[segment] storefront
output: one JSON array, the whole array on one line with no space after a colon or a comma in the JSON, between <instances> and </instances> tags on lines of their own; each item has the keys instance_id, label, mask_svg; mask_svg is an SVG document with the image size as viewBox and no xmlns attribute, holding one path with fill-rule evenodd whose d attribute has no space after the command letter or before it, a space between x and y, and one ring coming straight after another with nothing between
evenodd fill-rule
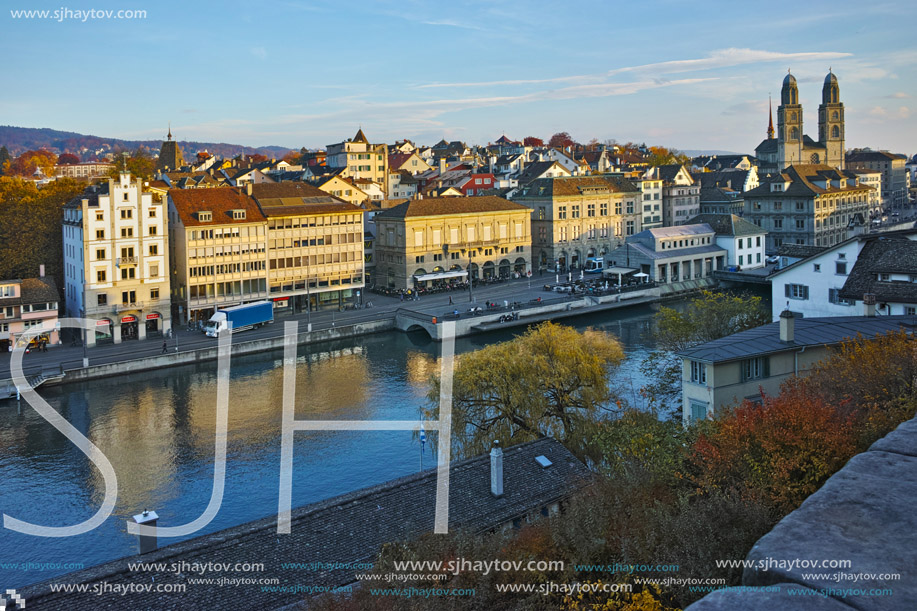
<instances>
[{"instance_id":1,"label":"storefront","mask_svg":"<svg viewBox=\"0 0 917 611\"><path fill-rule=\"evenodd\" d=\"M138 318L133 315L123 316L120 322L121 332L121 341L134 340L139 339L138 326Z\"/></svg>"},{"instance_id":2,"label":"storefront","mask_svg":"<svg viewBox=\"0 0 917 611\"><path fill-rule=\"evenodd\" d=\"M112 331L113 327L111 319L101 319L96 321L95 334L95 342L96 344L113 342L113 338Z\"/></svg>"},{"instance_id":3,"label":"storefront","mask_svg":"<svg viewBox=\"0 0 917 611\"><path fill-rule=\"evenodd\" d=\"M145 323L146 327L145 332L147 338L154 337L158 337L162 335L162 323L161 325L162 318L159 313L150 313L145 316Z\"/></svg>"}]
</instances>

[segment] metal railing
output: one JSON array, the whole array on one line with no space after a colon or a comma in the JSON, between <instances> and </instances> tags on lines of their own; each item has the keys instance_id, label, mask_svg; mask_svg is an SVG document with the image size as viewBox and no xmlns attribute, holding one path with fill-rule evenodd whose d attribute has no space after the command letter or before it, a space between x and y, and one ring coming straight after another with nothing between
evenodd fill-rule
<instances>
[{"instance_id":1,"label":"metal railing","mask_svg":"<svg viewBox=\"0 0 917 611\"><path fill-rule=\"evenodd\" d=\"M117 259L117 265L119 266L128 264L132 265L136 265L138 262L138 257L134 256L128 257L121 257Z\"/></svg>"}]
</instances>

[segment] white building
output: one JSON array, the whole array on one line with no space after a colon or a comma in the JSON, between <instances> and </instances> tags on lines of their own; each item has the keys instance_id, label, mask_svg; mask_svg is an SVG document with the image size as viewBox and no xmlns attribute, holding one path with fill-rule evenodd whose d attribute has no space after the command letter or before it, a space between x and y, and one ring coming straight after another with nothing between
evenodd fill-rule
<instances>
[{"instance_id":1,"label":"white building","mask_svg":"<svg viewBox=\"0 0 917 611\"><path fill-rule=\"evenodd\" d=\"M756 225L734 214L701 214L689 220L689 225L706 223L712 227L716 234L715 239L716 245L727 251L727 266L736 266L743 271L761 268L766 265L765 248L767 232Z\"/></svg>"},{"instance_id":2,"label":"white building","mask_svg":"<svg viewBox=\"0 0 917 611\"><path fill-rule=\"evenodd\" d=\"M646 229L663 226L663 213L662 209L663 189L663 183L660 179L648 178L645 177L637 179L630 179L634 184L638 185L642 193L642 228Z\"/></svg>"},{"instance_id":3,"label":"white building","mask_svg":"<svg viewBox=\"0 0 917 611\"><path fill-rule=\"evenodd\" d=\"M117 180L112 179L66 204L63 222L65 295L68 316L97 319L96 332L87 334L87 346L102 341L118 342L160 335L171 328L171 312L168 249L168 230L163 202L154 201L150 193L143 193L141 180L132 181L129 173L122 173Z\"/></svg>"},{"instance_id":4,"label":"white building","mask_svg":"<svg viewBox=\"0 0 917 611\"><path fill-rule=\"evenodd\" d=\"M857 236L813 255L799 260L771 275L772 299L772 317L776 320L782 310L788 307L806 317L851 316L864 312L864 295L872 295L878 315L912 315L917 307L917 231L908 230Z\"/></svg>"}]
</instances>

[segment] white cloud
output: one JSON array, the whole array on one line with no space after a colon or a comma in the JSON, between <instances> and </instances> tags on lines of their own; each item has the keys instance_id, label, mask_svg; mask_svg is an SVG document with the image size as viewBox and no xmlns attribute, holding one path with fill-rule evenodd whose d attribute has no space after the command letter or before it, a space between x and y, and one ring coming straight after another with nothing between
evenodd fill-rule
<instances>
[{"instance_id":1,"label":"white cloud","mask_svg":"<svg viewBox=\"0 0 917 611\"><path fill-rule=\"evenodd\" d=\"M912 97L908 94L904 92L897 92L886 97L897 99L904 99Z\"/></svg>"}]
</instances>

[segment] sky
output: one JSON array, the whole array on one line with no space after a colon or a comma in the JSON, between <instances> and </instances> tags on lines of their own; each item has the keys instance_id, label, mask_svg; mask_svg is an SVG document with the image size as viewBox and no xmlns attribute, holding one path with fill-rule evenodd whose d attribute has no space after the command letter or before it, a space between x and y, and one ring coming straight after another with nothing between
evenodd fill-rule
<instances>
[{"instance_id":1,"label":"sky","mask_svg":"<svg viewBox=\"0 0 917 611\"><path fill-rule=\"evenodd\" d=\"M788 69L797 77L807 133L817 140L817 109L828 68L836 73L846 111L846 147L869 147L910 154L917 152L917 40L907 2L785 2L583 1L572 3L513 0L368 2L291 0L263 3L237 1L203 2L73 0L5 0L0 19L0 124L57 129L124 139L163 139L170 121L175 139L314 148L349 139L361 126L372 143L408 138L428 146L444 138L486 145L505 134L514 139L566 131L579 141L616 139L691 150L724 150L748 153L766 136L769 94L778 102L781 83ZM80 18L75 10L146 10L140 19ZM64 19L14 18L12 10L63 10Z\"/></svg>"}]
</instances>

